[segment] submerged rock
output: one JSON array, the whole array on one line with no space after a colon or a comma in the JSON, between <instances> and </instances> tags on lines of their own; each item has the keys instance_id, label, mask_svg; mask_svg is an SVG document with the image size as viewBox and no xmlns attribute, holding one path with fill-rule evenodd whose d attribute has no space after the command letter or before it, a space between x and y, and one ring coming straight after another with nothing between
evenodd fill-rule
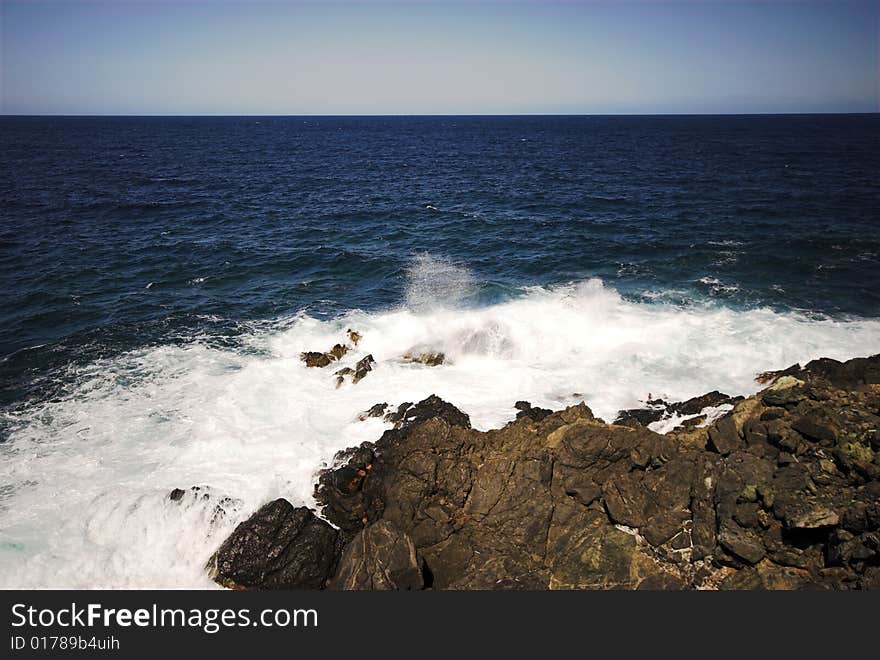
<instances>
[{"instance_id":1,"label":"submerged rock","mask_svg":"<svg viewBox=\"0 0 880 660\"><path fill-rule=\"evenodd\" d=\"M407 352L401 357L404 361L421 364L428 366L438 366L443 364L445 360L445 354L441 352L429 352L413 353Z\"/></svg>"},{"instance_id":2,"label":"submerged rock","mask_svg":"<svg viewBox=\"0 0 880 660\"><path fill-rule=\"evenodd\" d=\"M210 486L193 486L188 489L174 488L168 495L168 500L182 507L198 504L203 505L209 502L214 506L209 509L210 513L208 521L211 526L217 525L223 522L228 516L233 515L239 510L242 504L241 500L216 493Z\"/></svg>"},{"instance_id":3,"label":"submerged rock","mask_svg":"<svg viewBox=\"0 0 880 660\"><path fill-rule=\"evenodd\" d=\"M327 366L335 359L327 353L311 351L301 353L301 360L305 363L307 367L316 368L322 368Z\"/></svg>"}]
</instances>

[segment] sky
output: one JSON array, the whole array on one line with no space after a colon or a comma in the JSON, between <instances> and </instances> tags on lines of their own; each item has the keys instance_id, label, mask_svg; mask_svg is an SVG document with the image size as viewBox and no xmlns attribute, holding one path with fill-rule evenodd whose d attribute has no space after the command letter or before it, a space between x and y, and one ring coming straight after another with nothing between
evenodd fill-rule
<instances>
[{"instance_id":1,"label":"sky","mask_svg":"<svg viewBox=\"0 0 880 660\"><path fill-rule=\"evenodd\" d=\"M880 112L880 0L812 0L745 2L706 1L526 2L319 2L174 0L93 2L70 0L59 2L0 0L0 114L268 115L335 114L577 114Z\"/></svg>"}]
</instances>

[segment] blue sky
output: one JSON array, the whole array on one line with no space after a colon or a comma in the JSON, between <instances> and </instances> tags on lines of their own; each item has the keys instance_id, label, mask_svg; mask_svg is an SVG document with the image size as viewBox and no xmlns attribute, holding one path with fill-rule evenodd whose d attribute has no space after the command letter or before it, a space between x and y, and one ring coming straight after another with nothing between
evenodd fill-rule
<instances>
[{"instance_id":1,"label":"blue sky","mask_svg":"<svg viewBox=\"0 0 880 660\"><path fill-rule=\"evenodd\" d=\"M323 2L319 3L174 1L58 2L0 0L0 105L3 114L406 114L878 112L880 1L628 2Z\"/></svg>"}]
</instances>

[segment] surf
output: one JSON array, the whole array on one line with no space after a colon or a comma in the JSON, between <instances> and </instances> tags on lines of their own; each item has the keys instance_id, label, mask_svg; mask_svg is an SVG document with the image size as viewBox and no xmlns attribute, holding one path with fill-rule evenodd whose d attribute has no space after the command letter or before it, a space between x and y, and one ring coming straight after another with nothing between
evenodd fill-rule
<instances>
[{"instance_id":1,"label":"surf","mask_svg":"<svg viewBox=\"0 0 880 660\"><path fill-rule=\"evenodd\" d=\"M611 422L618 410L635 407L651 396L674 402L717 389L736 396L757 392L754 374L823 356L840 359L880 352L880 319L838 319L762 308L736 309L716 303L682 304L629 300L597 278L553 286L520 287L512 296L489 305L476 303L481 285L474 273L449 260L423 255L412 261L402 304L379 311L351 310L329 321L302 313L258 325L234 347L211 342L209 337L139 349L71 370L69 393L51 400L33 400L5 414L8 440L0 445L0 587L121 587L212 588L202 566L233 527L269 498L285 497L296 505L311 505L316 471L331 464L336 451L378 438L388 425L379 418L359 419L359 414L377 403L398 404L436 394L468 413L477 429L496 428L514 419L518 399L553 410L585 400L597 416ZM300 359L301 351L323 351L345 340L351 327L363 338L331 368L307 368ZM368 354L374 357L373 369L361 382L337 387L332 371L353 365ZM402 359L416 350L444 353L443 365L429 367ZM168 498L174 487L187 491L179 501Z\"/></svg>"}]
</instances>

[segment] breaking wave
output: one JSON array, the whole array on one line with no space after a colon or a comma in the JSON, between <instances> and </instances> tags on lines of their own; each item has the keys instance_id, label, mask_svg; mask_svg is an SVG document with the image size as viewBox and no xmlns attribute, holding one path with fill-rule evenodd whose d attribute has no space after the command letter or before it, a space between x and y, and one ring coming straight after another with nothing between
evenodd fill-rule
<instances>
[{"instance_id":1,"label":"breaking wave","mask_svg":"<svg viewBox=\"0 0 880 660\"><path fill-rule=\"evenodd\" d=\"M10 437L0 447L0 587L211 587L202 566L231 528L269 498L286 497L296 504L311 504L315 474L340 449L378 438L386 424L378 418L358 422L357 414L378 402L396 404L437 394L467 412L478 429L500 426L513 418L517 399L556 409L583 400L605 420L651 396L677 401L715 389L744 396L756 391L755 373L822 356L840 359L880 352L880 320L818 318L766 309L736 310L722 306L629 301L595 278L563 286L524 288L513 298L487 307L460 306L476 287L472 274L450 262L423 254L412 263L404 307L378 312L353 311L330 321L299 314L254 331L233 349L201 340L142 349L75 370L73 392L56 400L35 401L5 415ZM344 339L347 328L355 328L364 338L338 365L349 366L371 353L377 365L360 383L336 389L331 368L309 370L299 359L300 351L325 350ZM444 365L431 367L404 362L400 357L412 348L444 352ZM194 485L209 486L212 496L169 501L169 490Z\"/></svg>"}]
</instances>

